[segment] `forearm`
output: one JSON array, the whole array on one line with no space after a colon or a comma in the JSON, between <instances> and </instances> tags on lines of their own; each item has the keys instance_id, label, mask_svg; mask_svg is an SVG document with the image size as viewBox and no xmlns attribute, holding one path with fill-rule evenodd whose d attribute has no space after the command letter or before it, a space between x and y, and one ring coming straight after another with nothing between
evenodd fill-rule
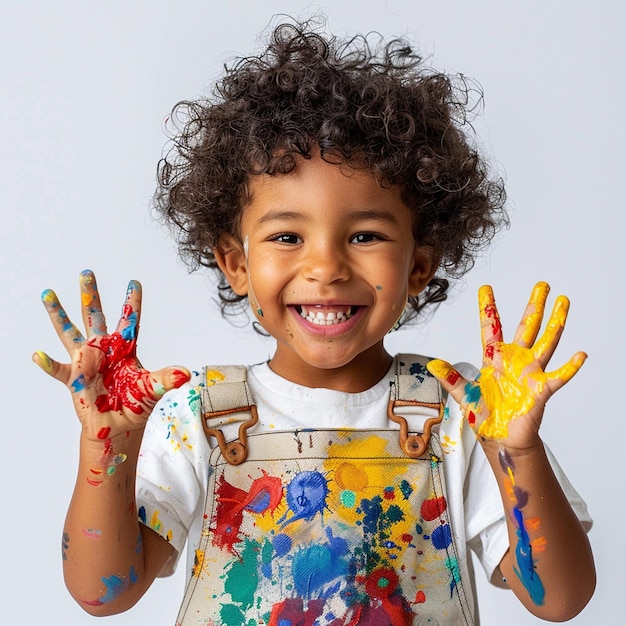
<instances>
[{"instance_id":1,"label":"forearm","mask_svg":"<svg viewBox=\"0 0 626 626\"><path fill-rule=\"evenodd\" d=\"M553 472L543 446L540 442L532 448L523 452L507 450L496 442L483 442L483 447L498 481L506 514L510 548L501 563L500 568L509 585L529 611L541 618L553 621L564 621L578 614L589 600L595 587L595 570L591 550L585 531L574 513Z\"/></svg>"},{"instance_id":2,"label":"forearm","mask_svg":"<svg viewBox=\"0 0 626 626\"><path fill-rule=\"evenodd\" d=\"M120 612L133 605L152 581L146 567L141 528L137 517L135 501L135 474L142 431L133 431L114 438L103 437L101 441L81 440L80 459L76 485L66 518L63 536L63 566L66 585L77 602L90 613L100 615Z\"/></svg>"}]
</instances>

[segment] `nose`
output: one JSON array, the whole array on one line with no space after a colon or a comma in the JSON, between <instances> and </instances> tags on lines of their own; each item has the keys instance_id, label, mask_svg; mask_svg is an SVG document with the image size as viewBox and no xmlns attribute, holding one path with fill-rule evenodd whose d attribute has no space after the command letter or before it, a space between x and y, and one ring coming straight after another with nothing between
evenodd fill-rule
<instances>
[{"instance_id":1,"label":"nose","mask_svg":"<svg viewBox=\"0 0 626 626\"><path fill-rule=\"evenodd\" d=\"M348 280L351 274L348 260L340 245L319 240L308 245L305 257L303 261L302 273L304 278L311 281L315 281L325 284L331 284L338 281L341 282Z\"/></svg>"}]
</instances>

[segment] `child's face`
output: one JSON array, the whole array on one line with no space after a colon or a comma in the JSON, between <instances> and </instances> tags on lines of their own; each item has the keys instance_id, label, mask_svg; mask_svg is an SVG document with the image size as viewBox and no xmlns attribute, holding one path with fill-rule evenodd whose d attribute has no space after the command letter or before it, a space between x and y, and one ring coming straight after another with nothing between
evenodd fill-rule
<instances>
[{"instance_id":1,"label":"child's face","mask_svg":"<svg viewBox=\"0 0 626 626\"><path fill-rule=\"evenodd\" d=\"M329 164L317 156L309 160L299 159L297 167L290 174L252 177L250 184L250 202L243 210L241 222L241 245L231 241L217 257L236 294L247 294L257 321L277 340L277 349L270 363L273 370L286 378L310 387L323 386L353 391L368 388L383 376L390 364L390 358L383 346L383 338L401 316L409 295L417 295L427 284L435 270L429 251L416 245L412 232L412 216L397 188L383 189L371 172Z\"/></svg>"}]
</instances>

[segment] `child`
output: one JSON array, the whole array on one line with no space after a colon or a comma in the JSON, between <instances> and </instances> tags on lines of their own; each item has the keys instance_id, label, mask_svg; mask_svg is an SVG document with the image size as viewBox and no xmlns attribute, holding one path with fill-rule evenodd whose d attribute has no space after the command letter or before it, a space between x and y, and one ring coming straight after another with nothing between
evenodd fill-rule
<instances>
[{"instance_id":1,"label":"child","mask_svg":"<svg viewBox=\"0 0 626 626\"><path fill-rule=\"evenodd\" d=\"M131 281L117 330L108 333L93 273L81 273L82 312L87 338L70 322L53 291L44 292L43 301L72 362L64 365L36 352L34 362L69 387L82 428L78 477L63 535L64 574L69 591L93 615L113 614L133 606L158 575L171 573L188 537L188 587L178 619L179 624L357 625L478 624L469 548L474 550L493 584L509 587L532 613L547 620L567 620L581 611L593 593L596 575L585 531L591 524L584 505L542 443L539 433L545 402L581 367L586 355L578 353L554 373L545 371L566 322L568 299L558 298L543 334L539 336L549 286L538 282L511 344L505 343L492 291L486 286L479 293L484 358L482 371L413 355L389 355L383 338L392 329L445 298L449 280L469 268L475 254L506 221L503 190L462 132L467 91L448 77L425 68L403 40L372 48L369 39L327 40L308 24L279 25L263 55L241 60L224 75L211 100L179 104L176 114L187 116L173 148L160 165L157 206L178 235L182 253L193 265L215 268L225 311L247 301L257 324L277 342L270 361L247 368L208 366L199 374L177 367L150 372L141 367L135 352L141 305L141 285Z\"/></svg>"}]
</instances>

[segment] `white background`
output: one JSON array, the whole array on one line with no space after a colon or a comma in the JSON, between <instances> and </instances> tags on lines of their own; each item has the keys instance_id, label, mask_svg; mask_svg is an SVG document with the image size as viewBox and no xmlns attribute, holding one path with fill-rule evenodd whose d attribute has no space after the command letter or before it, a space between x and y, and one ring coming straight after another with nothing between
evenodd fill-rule
<instances>
[{"instance_id":1,"label":"white background","mask_svg":"<svg viewBox=\"0 0 626 626\"><path fill-rule=\"evenodd\" d=\"M58 358L65 356L38 298L43 288L54 287L74 318L79 319L78 273L87 266L96 272L110 324L116 321L129 278L142 280L145 295L139 353L146 367L259 361L271 354L271 344L220 319L211 282L203 275L188 275L167 235L148 214L155 167L165 141L161 123L175 102L205 93L227 58L256 49L257 35L277 12L307 15L317 8L328 14L330 29L340 35L376 30L386 35L409 34L436 67L477 78L485 90L485 112L475 124L486 148L506 174L513 223L429 323L390 337L390 348L477 362L480 352L476 292L481 283L493 284L506 331L513 332L533 283L541 278L572 299L571 317L554 365L581 348L591 355L581 374L551 401L542 432L587 503L596 522L591 534L600 582L594 598L575 625L616 624L623 618L624 424L620 364L624 348L624 196L625 10L621 1L531 0L527 2L414 0L353 0L314 7L299 1L213 2L207 0L3 1L0 16L0 151L2 320L0 324L2 375L0 622L16 626L55 623L71 626L95 622L75 605L63 587L61 571L61 530L76 468L78 428L67 391L30 363L30 353L39 348ZM105 620L111 626L134 624L172 625L183 593L183 568L172 578L158 582L132 612ZM483 625L494 626L536 623L509 593L488 588L478 571Z\"/></svg>"}]
</instances>

